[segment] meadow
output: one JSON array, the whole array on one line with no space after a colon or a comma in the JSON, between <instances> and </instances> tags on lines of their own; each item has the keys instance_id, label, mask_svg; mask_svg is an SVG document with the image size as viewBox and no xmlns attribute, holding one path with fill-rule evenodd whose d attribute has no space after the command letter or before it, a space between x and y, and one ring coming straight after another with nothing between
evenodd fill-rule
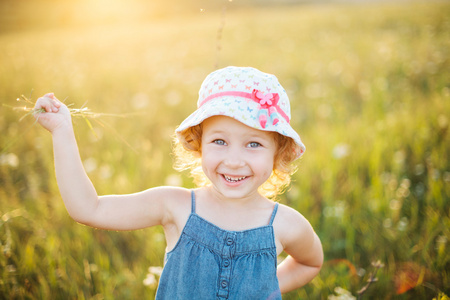
<instances>
[{"instance_id":1,"label":"meadow","mask_svg":"<svg viewBox=\"0 0 450 300\"><path fill-rule=\"evenodd\" d=\"M0 127L0 299L153 299L166 244L161 227L129 232L102 231L78 224L69 217L60 198L53 169L51 135L34 123L34 118L13 107L31 106L20 100L22 94L32 101L50 91L74 107L87 107L94 112L116 115L85 120L82 116L73 119L84 165L99 194L123 194L165 184L194 187L187 173L174 172L171 151L173 130L196 106L197 92L205 76L216 68L231 65L252 66L276 75L291 97L292 125L300 134L307 148L289 190L277 200L294 207L310 221L324 244L325 262L319 276L306 286L285 295L282 299L355 299L371 277L377 278L362 295L362 299L447 299L450 294L450 200L449 121L450 115L450 2L441 1L350 4L240 5L237 1L205 8L197 2L172 11L132 1L125 7L100 1L96 7L71 1L72 5L62 10L47 3L14 10L16 19L2 20L0 34Z\"/></svg>"}]
</instances>

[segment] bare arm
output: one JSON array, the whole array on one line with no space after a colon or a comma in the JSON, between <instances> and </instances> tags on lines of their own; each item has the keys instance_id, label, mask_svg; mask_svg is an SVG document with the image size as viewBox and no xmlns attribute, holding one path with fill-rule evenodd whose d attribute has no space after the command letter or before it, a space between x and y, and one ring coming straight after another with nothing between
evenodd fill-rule
<instances>
[{"instance_id":1,"label":"bare arm","mask_svg":"<svg viewBox=\"0 0 450 300\"><path fill-rule=\"evenodd\" d=\"M307 220L298 213L292 210L290 211L285 211L280 228L282 238L281 241L284 251L290 255L278 266L277 273L281 293L286 293L303 286L311 281L320 271L323 261L323 252L320 240Z\"/></svg>"},{"instance_id":2,"label":"bare arm","mask_svg":"<svg viewBox=\"0 0 450 300\"><path fill-rule=\"evenodd\" d=\"M284 293L288 292L303 286L310 282L313 278L317 276L321 268L323 260L322 250L320 246L320 250L318 249L315 256L311 260L304 262L300 262L296 261L294 257L290 255L280 264L277 271L277 275L279 279L279 283L281 292ZM317 236L317 243L321 244ZM319 245L315 245L314 247L319 249Z\"/></svg>"},{"instance_id":3,"label":"bare arm","mask_svg":"<svg viewBox=\"0 0 450 300\"><path fill-rule=\"evenodd\" d=\"M90 215L95 212L99 204L97 192L87 175L84 169L79 153L73 130L70 126L63 126L52 132L54 155L54 160L56 176L59 189L67 210L73 219L81 223L85 223L89 222Z\"/></svg>"},{"instance_id":4,"label":"bare arm","mask_svg":"<svg viewBox=\"0 0 450 300\"><path fill-rule=\"evenodd\" d=\"M51 132L53 140L54 158L56 176L59 189L68 213L75 221L98 228L117 230L129 230L167 223L170 216L166 209L165 199L170 198L170 194L178 193L175 188L157 188L130 195L113 195L99 197L92 183L85 172L79 152L68 108L51 94L38 99L35 109L44 108L47 112L36 115L38 122L45 128Z\"/></svg>"},{"instance_id":5,"label":"bare arm","mask_svg":"<svg viewBox=\"0 0 450 300\"><path fill-rule=\"evenodd\" d=\"M98 205L98 198L97 193L86 173L82 164L77 145L72 125L70 113L67 107L63 104L52 94L46 94L45 96L38 99L36 103L35 109L40 109L44 108L46 112L36 114L37 121L45 128L51 132L53 140L54 159L56 176L59 189L67 210L73 219L82 223L86 223L90 216L96 209Z\"/></svg>"}]
</instances>

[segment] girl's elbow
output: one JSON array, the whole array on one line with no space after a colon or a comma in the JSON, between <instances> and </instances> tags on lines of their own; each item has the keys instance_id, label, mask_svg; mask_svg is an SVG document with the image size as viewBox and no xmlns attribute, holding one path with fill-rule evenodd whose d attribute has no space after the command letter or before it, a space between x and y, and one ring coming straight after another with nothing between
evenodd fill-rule
<instances>
[{"instance_id":1,"label":"girl's elbow","mask_svg":"<svg viewBox=\"0 0 450 300\"><path fill-rule=\"evenodd\" d=\"M317 276L318 275L319 275L321 269L323 264L323 261L320 265L313 267L313 278Z\"/></svg>"},{"instance_id":2,"label":"girl's elbow","mask_svg":"<svg viewBox=\"0 0 450 300\"><path fill-rule=\"evenodd\" d=\"M97 218L95 214L98 214L98 198L94 200L85 201L81 198L71 198L67 199L63 198L66 208L67 212L72 219L76 222L85 225L92 226Z\"/></svg>"},{"instance_id":3,"label":"girl's elbow","mask_svg":"<svg viewBox=\"0 0 450 300\"><path fill-rule=\"evenodd\" d=\"M315 263L314 265L318 268L319 272L322 267L324 262L324 257L323 248L320 240L318 236L316 234L315 238L315 242L316 254Z\"/></svg>"},{"instance_id":4,"label":"girl's elbow","mask_svg":"<svg viewBox=\"0 0 450 300\"><path fill-rule=\"evenodd\" d=\"M87 218L84 215L84 217L77 214L74 214L69 212L69 217L70 215L71 219L77 223L84 225L90 226L91 221Z\"/></svg>"},{"instance_id":5,"label":"girl's elbow","mask_svg":"<svg viewBox=\"0 0 450 300\"><path fill-rule=\"evenodd\" d=\"M92 227L95 227L95 219L91 214L85 213L81 213L76 211L72 211L68 210L68 213L71 219L80 224Z\"/></svg>"},{"instance_id":6,"label":"girl's elbow","mask_svg":"<svg viewBox=\"0 0 450 300\"><path fill-rule=\"evenodd\" d=\"M318 256L317 266L319 270L322 268L324 261L324 257L323 250L321 249L319 257Z\"/></svg>"},{"instance_id":7,"label":"girl's elbow","mask_svg":"<svg viewBox=\"0 0 450 300\"><path fill-rule=\"evenodd\" d=\"M323 255L322 255L318 257L313 261L312 261L308 264L307 264L310 270L311 277L312 277L311 279L315 277L319 274L324 262Z\"/></svg>"}]
</instances>

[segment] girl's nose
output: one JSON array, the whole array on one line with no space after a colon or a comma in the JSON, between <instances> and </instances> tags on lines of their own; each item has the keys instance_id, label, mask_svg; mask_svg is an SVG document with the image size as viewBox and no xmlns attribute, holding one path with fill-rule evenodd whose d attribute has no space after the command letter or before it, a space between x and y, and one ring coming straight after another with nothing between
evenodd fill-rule
<instances>
[{"instance_id":1,"label":"girl's nose","mask_svg":"<svg viewBox=\"0 0 450 300\"><path fill-rule=\"evenodd\" d=\"M242 153L237 149L230 149L227 153L225 158L224 160L224 164L228 167L233 168L237 168L245 166L245 164Z\"/></svg>"}]
</instances>

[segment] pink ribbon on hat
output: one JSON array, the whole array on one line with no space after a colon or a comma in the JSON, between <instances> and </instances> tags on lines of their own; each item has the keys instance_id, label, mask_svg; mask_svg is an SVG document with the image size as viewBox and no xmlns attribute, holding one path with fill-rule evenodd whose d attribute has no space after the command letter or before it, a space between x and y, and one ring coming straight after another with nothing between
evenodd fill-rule
<instances>
[{"instance_id":1,"label":"pink ribbon on hat","mask_svg":"<svg viewBox=\"0 0 450 300\"><path fill-rule=\"evenodd\" d=\"M265 94L258 90L254 89L252 93L252 100L258 102L260 105L260 109L258 113L258 117L262 128L265 128L267 122L269 118L272 120L272 125L276 125L279 121L278 114L276 111L277 104L280 96L276 93L269 93Z\"/></svg>"},{"instance_id":2,"label":"pink ribbon on hat","mask_svg":"<svg viewBox=\"0 0 450 300\"><path fill-rule=\"evenodd\" d=\"M236 91L226 91L213 94L209 96L204 99L199 103L199 107L200 107L207 102L215 98L225 96L233 96L246 98L258 103L260 107L258 114L259 121L261 125L264 129L269 118L271 119L273 125L277 124L279 120L278 114L282 116L289 124L290 122L289 118L286 114L278 105L279 97L278 93L264 93L256 89L251 93Z\"/></svg>"}]
</instances>

